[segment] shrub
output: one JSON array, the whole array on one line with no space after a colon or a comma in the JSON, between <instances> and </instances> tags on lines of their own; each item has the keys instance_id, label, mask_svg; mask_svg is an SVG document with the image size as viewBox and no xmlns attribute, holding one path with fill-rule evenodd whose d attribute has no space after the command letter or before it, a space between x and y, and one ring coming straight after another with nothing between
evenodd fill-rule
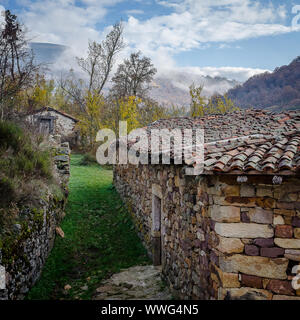
<instances>
[{"instance_id":1,"label":"shrub","mask_svg":"<svg viewBox=\"0 0 300 320\"><path fill-rule=\"evenodd\" d=\"M97 164L97 161L95 156L89 153L87 154L85 154L82 158L79 164L83 166L89 166L87 165Z\"/></svg>"}]
</instances>

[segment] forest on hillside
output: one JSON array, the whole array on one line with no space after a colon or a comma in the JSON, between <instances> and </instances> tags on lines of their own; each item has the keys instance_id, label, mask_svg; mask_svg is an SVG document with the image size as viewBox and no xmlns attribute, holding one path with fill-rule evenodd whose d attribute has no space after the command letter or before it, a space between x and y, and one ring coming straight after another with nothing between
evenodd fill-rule
<instances>
[{"instance_id":1,"label":"forest on hillside","mask_svg":"<svg viewBox=\"0 0 300 320\"><path fill-rule=\"evenodd\" d=\"M277 68L271 73L267 72L262 74L256 75L247 80L243 85L240 85L228 91L228 97L234 101L236 105L242 108L252 108L250 107L261 109L269 108L275 111L296 109L300 108L300 55L288 65Z\"/></svg>"}]
</instances>

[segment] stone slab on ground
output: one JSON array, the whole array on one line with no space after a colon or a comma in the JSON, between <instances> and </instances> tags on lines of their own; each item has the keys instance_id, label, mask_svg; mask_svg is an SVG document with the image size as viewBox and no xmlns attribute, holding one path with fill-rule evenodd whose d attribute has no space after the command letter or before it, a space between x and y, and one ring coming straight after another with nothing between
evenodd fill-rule
<instances>
[{"instance_id":1,"label":"stone slab on ground","mask_svg":"<svg viewBox=\"0 0 300 320\"><path fill-rule=\"evenodd\" d=\"M161 267L157 266L148 265L146 266L137 266L124 270L119 273L115 274L110 278L103 281L94 294L93 300L168 300L172 299L169 289L164 285L161 279Z\"/></svg>"}]
</instances>

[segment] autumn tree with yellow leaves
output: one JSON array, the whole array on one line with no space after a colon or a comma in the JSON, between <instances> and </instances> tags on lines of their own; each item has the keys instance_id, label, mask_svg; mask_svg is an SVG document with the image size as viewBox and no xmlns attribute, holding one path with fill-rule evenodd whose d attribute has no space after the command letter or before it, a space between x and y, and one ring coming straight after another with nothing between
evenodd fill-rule
<instances>
[{"instance_id":1,"label":"autumn tree with yellow leaves","mask_svg":"<svg viewBox=\"0 0 300 320\"><path fill-rule=\"evenodd\" d=\"M222 114L229 113L235 111L239 109L232 100L228 98L226 94L223 96L216 94L209 98L205 97L202 93L204 87L201 85L197 87L193 84L190 87L190 95L191 99L190 110L190 117L202 117L208 114Z\"/></svg>"}]
</instances>

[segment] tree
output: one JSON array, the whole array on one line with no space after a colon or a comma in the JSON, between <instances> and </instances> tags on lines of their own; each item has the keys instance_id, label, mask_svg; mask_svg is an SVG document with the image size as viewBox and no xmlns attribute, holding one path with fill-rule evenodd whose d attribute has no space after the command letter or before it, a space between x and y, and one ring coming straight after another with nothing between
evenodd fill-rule
<instances>
[{"instance_id":1,"label":"tree","mask_svg":"<svg viewBox=\"0 0 300 320\"><path fill-rule=\"evenodd\" d=\"M240 110L235 105L231 99L229 99L227 95L222 96L218 94L214 95L209 99L202 95L203 86L196 87L193 83L190 87L191 104L190 105L190 117L202 117L208 114L223 114L237 110Z\"/></svg>"},{"instance_id":2,"label":"tree","mask_svg":"<svg viewBox=\"0 0 300 320\"><path fill-rule=\"evenodd\" d=\"M113 96L119 97L125 97L134 96L144 98L149 88L149 84L153 79L153 77L157 71L154 67L152 63L150 58L146 57L141 57L141 52L131 54L129 59L125 59L123 63L118 67L117 71L112 80L113 86L111 92Z\"/></svg>"},{"instance_id":3,"label":"tree","mask_svg":"<svg viewBox=\"0 0 300 320\"><path fill-rule=\"evenodd\" d=\"M28 49L27 42L23 28L17 19L16 15L11 14L10 10L6 10L4 13L5 21L3 26L0 31L0 103L1 119L8 115L11 110L7 109L13 105L12 100L21 90L30 86L34 76L37 72L40 66L33 64L34 56L31 50Z\"/></svg>"},{"instance_id":4,"label":"tree","mask_svg":"<svg viewBox=\"0 0 300 320\"><path fill-rule=\"evenodd\" d=\"M100 129L102 125L102 120L101 116L103 111L105 100L104 102L104 97L96 92L91 92L87 91L85 97L86 112L81 114L79 117L80 121L78 124L80 129L82 144L85 149L93 150L95 146L95 138L97 133Z\"/></svg>"},{"instance_id":5,"label":"tree","mask_svg":"<svg viewBox=\"0 0 300 320\"><path fill-rule=\"evenodd\" d=\"M58 82L58 88L59 88L65 93L66 97L74 107L73 113L77 114L78 113L82 113L86 112L86 101L85 97L86 95L86 91L89 91L91 94L91 91L86 89L85 83L82 79L78 79L75 74L73 69L71 69L68 74L64 76L62 75Z\"/></svg>"},{"instance_id":6,"label":"tree","mask_svg":"<svg viewBox=\"0 0 300 320\"><path fill-rule=\"evenodd\" d=\"M202 94L203 89L203 85L201 85L198 87L196 87L194 83L189 87L190 98L191 96L190 113L191 117L201 117L205 115L206 111L206 99Z\"/></svg>"},{"instance_id":7,"label":"tree","mask_svg":"<svg viewBox=\"0 0 300 320\"><path fill-rule=\"evenodd\" d=\"M86 72L89 78L88 81L88 91L91 92L93 91L98 94L101 94L103 88L107 81L113 67L115 60L116 55L124 48L124 44L122 35L123 33L123 26L121 22L114 24L112 31L107 35L105 40L100 43L94 42L96 41L89 42L88 50L88 54L87 58L77 58L77 62L84 72Z\"/></svg>"}]
</instances>

